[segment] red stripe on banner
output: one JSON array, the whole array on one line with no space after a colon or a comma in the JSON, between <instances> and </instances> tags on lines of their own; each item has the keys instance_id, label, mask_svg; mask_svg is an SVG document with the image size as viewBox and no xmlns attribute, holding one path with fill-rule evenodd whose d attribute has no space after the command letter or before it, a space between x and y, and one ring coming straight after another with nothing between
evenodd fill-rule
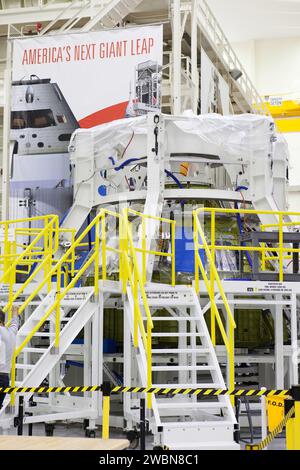
<instances>
[{"instance_id":1,"label":"red stripe on banner","mask_svg":"<svg viewBox=\"0 0 300 470\"><path fill-rule=\"evenodd\" d=\"M128 105L128 101L121 103L105 108L90 115L80 120L79 124L81 128L91 128L98 125L113 121L113 120L125 118L125 114L127 105Z\"/></svg>"}]
</instances>

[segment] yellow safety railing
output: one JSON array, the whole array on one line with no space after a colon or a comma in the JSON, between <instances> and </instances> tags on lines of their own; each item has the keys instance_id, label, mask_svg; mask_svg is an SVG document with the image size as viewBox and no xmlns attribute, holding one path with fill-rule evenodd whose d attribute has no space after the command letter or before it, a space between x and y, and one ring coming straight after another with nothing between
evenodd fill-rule
<instances>
[{"instance_id":1,"label":"yellow safety railing","mask_svg":"<svg viewBox=\"0 0 300 470\"><path fill-rule=\"evenodd\" d=\"M30 303L40 292L44 292L47 285L49 293L52 287L55 291L55 300L42 317L15 351L12 363L11 381L14 387L16 379L16 363L18 357L34 336L43 326L53 312L55 313L55 347L59 349L60 329L60 318L61 302L67 294L86 273L92 269L94 276L94 287L96 296L99 290L99 275L100 265L99 261L101 257L102 277L103 281L107 279L107 252L113 252L119 256L119 278L124 293L128 284L132 290L134 305L134 345L138 347L138 332L140 332L147 356L147 383L150 388L152 384L152 334L153 324L145 290L146 270L146 255L166 256L171 257L172 269L172 285L175 285L175 221L157 217L148 216L132 210L124 210L123 215L102 209L87 227L76 238L74 229L60 229L57 216L47 216L45 219L47 223L43 229L18 229L18 235L35 237L29 246L25 247L24 251L16 257L13 265L4 272L6 279L22 262L31 268L38 258L39 262L31 274L27 270L28 276L24 283L10 297L5 309L9 309L34 279L39 281L33 290L19 307L20 315ZM146 249L146 219L151 219L170 224L171 253ZM128 216L129 212L141 218L142 240L142 247L135 247L132 232L132 225L129 221ZM59 236L63 232L71 232L71 245L60 259L56 260L55 256L58 249ZM116 238L117 246L108 245L108 230L106 226L108 217L113 217L116 221L116 230L120 232ZM91 244L92 249L80 268L75 270L75 263L80 249L84 249ZM86 237L94 230L95 238L93 242L86 242ZM44 275L42 279L37 278L37 274L44 268ZM141 305L146 315L146 327L144 323ZM151 394L148 394L148 406L151 407ZM141 254L141 267L139 260Z\"/></svg>"},{"instance_id":2,"label":"yellow safety railing","mask_svg":"<svg viewBox=\"0 0 300 470\"><path fill-rule=\"evenodd\" d=\"M168 258L169 256L171 259L171 285L175 286L176 281L175 260L175 232L176 222L177 221L161 217L149 215L139 212L129 208L127 210L127 214L131 214L136 216L141 219L141 247L135 247L136 252L141 253L142 257L142 267L141 265L143 280L145 284L147 279L146 280L147 271L146 267L147 261L147 255L159 256ZM170 226L170 234L171 248L170 252L166 252L155 250L147 249L146 233L147 231L147 222L158 221L161 225L165 224ZM161 227L162 231L163 233L163 227Z\"/></svg>"},{"instance_id":3,"label":"yellow safety railing","mask_svg":"<svg viewBox=\"0 0 300 470\"><path fill-rule=\"evenodd\" d=\"M147 386L152 387L152 335L153 323L144 284L144 277L141 272L136 249L134 243L132 233L132 227L128 219L128 209L124 209L121 221L122 229L121 237L122 249L122 271L119 276L123 279L123 293L126 293L127 282L129 282L134 300L134 332L133 339L134 347L138 347L138 332L140 332L146 353L147 365ZM152 399L151 394L147 393L147 404L148 408L152 408ZM144 320L140 304L140 298L141 298L146 317L146 329L144 325Z\"/></svg>"},{"instance_id":4,"label":"yellow safety railing","mask_svg":"<svg viewBox=\"0 0 300 470\"><path fill-rule=\"evenodd\" d=\"M214 243L210 242L209 249L212 250L250 252L260 252L263 259L263 253L265 257L267 252L275 253L279 261L278 280L282 283L284 275L284 261L285 253L300 253L300 249L283 245L289 245L292 243L284 243L284 228L287 227L300 224L296 222L284 222L285 217L297 216L300 217L300 212L276 211L259 211L247 209L233 209L211 208L200 208L195 212L200 213L209 213L211 217L211 234L211 239ZM261 225L264 229L269 228L278 228L278 242L273 242L279 245L276 247L271 247L262 242L260 246L230 245L220 245L215 243L215 230L214 219L217 214L229 214L240 215L245 214L254 215L258 217L261 215L270 215L278 217L278 223Z\"/></svg>"},{"instance_id":5,"label":"yellow safety railing","mask_svg":"<svg viewBox=\"0 0 300 470\"><path fill-rule=\"evenodd\" d=\"M236 326L235 320L229 304L218 273L213 256L206 240L204 231L201 226L198 216L198 211L193 211L193 218L194 245L195 259L195 289L198 294L200 290L199 275L199 270L200 270L209 296L211 307L211 335L213 344L216 345L215 320L216 319L226 348L229 360L229 379L228 387L233 390L234 386L234 330ZM227 333L218 309L215 298L215 282L216 282L227 314L228 326L228 335ZM204 248L210 267L210 281L206 273L204 264L199 254L199 249ZM201 241L199 243L199 236Z\"/></svg>"},{"instance_id":6,"label":"yellow safety railing","mask_svg":"<svg viewBox=\"0 0 300 470\"><path fill-rule=\"evenodd\" d=\"M33 337L45 323L53 312L55 312L55 339L54 344L56 348L59 348L60 330L60 318L61 302L67 294L76 284L93 264L94 283L95 295L99 293L99 277L100 237L100 225L102 228L102 233L103 241L105 241L105 220L108 215L119 219L119 214L106 210L102 209L99 213L86 228L74 241L70 247L60 259L55 264L33 291L26 299L19 308L19 315L48 283L55 288L56 295L55 300L24 340L15 350L12 362L11 381L12 385L15 386L16 374L16 362L18 357L23 350ZM73 264L76 257L76 249L81 246L85 245L84 240L92 229L95 229L95 242L93 243L94 249L85 262L72 278L71 281L62 286L62 275L64 267L69 263ZM14 300L19 295L17 291L13 298ZM53 277L57 278L53 286ZM106 251L113 248L106 246Z\"/></svg>"},{"instance_id":7,"label":"yellow safety railing","mask_svg":"<svg viewBox=\"0 0 300 470\"><path fill-rule=\"evenodd\" d=\"M271 251L275 251L273 250L269 250L266 244L262 242L262 246L266 249L262 252L261 261L261 265L262 271L266 271L266 263L269 261L279 261L281 256L283 260L292 260L294 256L287 254L289 255L282 255L284 254L278 255L279 254L271 255L266 255L266 252ZM267 231L267 229L276 229L280 230L280 227L284 228L285 227L292 228L299 227L300 229L300 222L295 221L293 222L284 222L276 224L277 223L269 224L261 224L260 227L262 231ZM297 250L291 250L289 249L285 250L284 247L282 252L287 251L288 253L292 252L297 253ZM300 249L299 252L300 254Z\"/></svg>"},{"instance_id":8,"label":"yellow safety railing","mask_svg":"<svg viewBox=\"0 0 300 470\"><path fill-rule=\"evenodd\" d=\"M58 247L58 240L59 220L57 215L48 215L47 216L5 221L0 222L4 235L1 250L0 260L3 267L3 273L0 277L0 284L7 284L9 289L8 296L8 302L3 310L8 312L8 321L10 321L13 302L22 294L28 285L43 268L46 277L52 265L52 258L54 253ZM14 287L16 283L16 273L22 273L29 274L31 269L35 264L36 266L33 272L14 294ZM21 223L31 224L36 223L43 224L43 228L20 228L15 226ZM23 237L28 235L34 237L30 244L18 243L18 237ZM21 267L27 267L26 272Z\"/></svg>"},{"instance_id":9,"label":"yellow safety railing","mask_svg":"<svg viewBox=\"0 0 300 470\"><path fill-rule=\"evenodd\" d=\"M130 209L124 209L122 221L123 226L122 241L122 251L124 271L119 275L123 280L123 292L125 293L128 281L131 288L134 302L134 346L138 347L138 331L140 331L141 337L146 351L147 367L147 386L152 387L152 335L153 323L145 289L145 284L147 279L146 274L147 255L171 257L171 280L172 286L175 286L176 279L175 276L175 221L161 217L152 216ZM146 224L150 220L159 222L161 224L166 224L170 226L171 251L167 253L162 251L147 249L146 236L147 229ZM132 225L129 221L129 214L136 216L141 219L141 247L135 247L132 232ZM146 329L144 325L144 320L140 306L140 298L146 315ZM147 393L147 405L150 409L152 405L151 394ZM142 257L139 261L139 253Z\"/></svg>"},{"instance_id":10,"label":"yellow safety railing","mask_svg":"<svg viewBox=\"0 0 300 470\"><path fill-rule=\"evenodd\" d=\"M230 366L230 385L233 386L234 382L234 318L231 310L215 263L216 254L216 250L227 251L247 252L250 253L259 252L261 255L261 261L262 269L266 270L266 261L273 259L278 260L278 280L282 283L284 276L284 259L290 259L290 253L296 253L300 254L300 248L292 248L290 243L284 243L284 229L294 226L300 225L300 222L285 222L285 219L293 216L300 216L299 212L277 211L258 211L250 209L200 208L193 213L194 221L195 266L195 284L197 292L199 292L199 270L201 273L210 299L211 307L211 337L214 345L216 342L216 320L228 353ZM225 245L217 244L216 235L216 214L246 215L257 216L259 226L259 217L263 215L277 217L279 223L267 224L261 225L261 230L274 229L278 229L278 241L274 242L279 246L266 246L266 243L260 243L260 246L247 246L241 244L229 245ZM215 301L215 284L217 286L223 302L229 323L229 331L227 335ZM203 229L199 220L199 214L210 216L210 233L207 233L211 242L208 243ZM207 275L204 264L199 253L200 249L204 250L209 264L209 275ZM275 253L271 257L270 253Z\"/></svg>"}]
</instances>

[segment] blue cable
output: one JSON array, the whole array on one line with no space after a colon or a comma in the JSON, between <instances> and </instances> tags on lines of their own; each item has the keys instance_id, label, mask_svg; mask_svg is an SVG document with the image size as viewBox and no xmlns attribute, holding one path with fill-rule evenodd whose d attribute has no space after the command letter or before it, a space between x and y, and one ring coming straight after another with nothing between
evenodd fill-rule
<instances>
[{"instance_id":1,"label":"blue cable","mask_svg":"<svg viewBox=\"0 0 300 470\"><path fill-rule=\"evenodd\" d=\"M125 167L129 165L130 163L142 160L143 159L145 158L143 157L141 158L131 158L125 161L120 165L118 167L114 167L115 171L119 171L123 169Z\"/></svg>"},{"instance_id":2,"label":"blue cable","mask_svg":"<svg viewBox=\"0 0 300 470\"><path fill-rule=\"evenodd\" d=\"M178 187L182 189L183 187L183 186L177 177L171 172L165 169L165 171L166 175L174 180L174 181L178 186Z\"/></svg>"},{"instance_id":3,"label":"blue cable","mask_svg":"<svg viewBox=\"0 0 300 470\"><path fill-rule=\"evenodd\" d=\"M240 236L243 232L243 227L242 223L241 216L238 212L236 216L239 230ZM247 260L252 270L253 265L251 257L248 251L244 252L246 253ZM248 187L244 186L238 186L235 191L248 190ZM238 209L238 204L236 201L234 204L234 208L237 209ZM246 246L245 242L242 242L242 246Z\"/></svg>"}]
</instances>

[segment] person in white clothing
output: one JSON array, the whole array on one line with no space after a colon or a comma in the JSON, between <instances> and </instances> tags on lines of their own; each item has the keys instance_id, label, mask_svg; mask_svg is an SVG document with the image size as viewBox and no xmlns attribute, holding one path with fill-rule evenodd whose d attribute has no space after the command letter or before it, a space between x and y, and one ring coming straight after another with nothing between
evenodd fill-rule
<instances>
[{"instance_id":1,"label":"person in white clothing","mask_svg":"<svg viewBox=\"0 0 300 470\"><path fill-rule=\"evenodd\" d=\"M18 309L15 307L13 307L12 318L8 327L5 326L5 314L0 308L0 389L3 389L9 387L9 379L11 368L12 363L12 359L15 347L16 341L16 337L18 330L19 326ZM0 393L0 410L1 408L5 397L5 393Z\"/></svg>"}]
</instances>

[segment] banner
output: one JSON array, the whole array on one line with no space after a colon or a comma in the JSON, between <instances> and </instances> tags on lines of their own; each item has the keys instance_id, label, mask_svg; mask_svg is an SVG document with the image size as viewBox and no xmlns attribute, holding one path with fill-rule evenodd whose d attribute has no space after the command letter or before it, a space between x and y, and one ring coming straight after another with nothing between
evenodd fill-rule
<instances>
[{"instance_id":1,"label":"banner","mask_svg":"<svg viewBox=\"0 0 300 470\"><path fill-rule=\"evenodd\" d=\"M229 86L219 72L203 49L201 49L201 114L213 113L217 113L222 115L226 115L230 114L230 107Z\"/></svg>"},{"instance_id":2,"label":"banner","mask_svg":"<svg viewBox=\"0 0 300 470\"><path fill-rule=\"evenodd\" d=\"M72 133L78 128L90 128L117 119L136 116L160 109L161 99L161 77L163 42L162 25L151 26L84 33L27 38L14 41L13 54L13 70L11 120L11 137L12 145L10 195L10 217L26 217L50 213L63 215L72 203L72 176L70 171L68 147Z\"/></svg>"}]
</instances>

